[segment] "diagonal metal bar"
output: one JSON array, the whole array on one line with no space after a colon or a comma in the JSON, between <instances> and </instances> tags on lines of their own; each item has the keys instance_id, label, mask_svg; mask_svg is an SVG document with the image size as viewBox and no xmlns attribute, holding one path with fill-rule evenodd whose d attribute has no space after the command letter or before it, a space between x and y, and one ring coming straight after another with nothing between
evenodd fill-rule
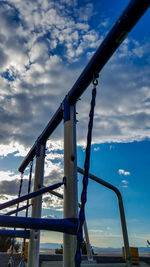
<instances>
[{"instance_id":1,"label":"diagonal metal bar","mask_svg":"<svg viewBox=\"0 0 150 267\"><path fill-rule=\"evenodd\" d=\"M31 204L27 205L26 205L17 209L10 211L4 214L7 215L12 215L16 213L17 211L17 213L26 209L27 208L28 208L32 205Z\"/></svg>"},{"instance_id":2,"label":"diagonal metal bar","mask_svg":"<svg viewBox=\"0 0 150 267\"><path fill-rule=\"evenodd\" d=\"M70 104L74 105L86 89L91 82L93 78L93 73L99 73L103 68L110 58L120 45L138 21L150 6L150 0L131 0L127 7L118 19L104 40L100 45L96 52L91 59L71 89L66 97ZM59 124L63 117L63 105L62 103L44 130L38 138L41 144L44 144L49 137ZM29 163L35 155L35 149L36 145L34 144L29 152L19 167L19 172L23 172Z\"/></svg>"},{"instance_id":3,"label":"diagonal metal bar","mask_svg":"<svg viewBox=\"0 0 150 267\"><path fill-rule=\"evenodd\" d=\"M48 192L51 194L58 197L59 198L63 199L63 195L57 192L52 190L53 191ZM43 188L47 187L43 185L42 188Z\"/></svg>"},{"instance_id":4,"label":"diagonal metal bar","mask_svg":"<svg viewBox=\"0 0 150 267\"><path fill-rule=\"evenodd\" d=\"M58 188L64 184L64 182L60 183L58 183L54 185L49 186L36 191L26 195L22 196L19 198L6 202L2 204L0 204L0 210L5 209L3 208L7 208L21 202L25 201L25 200L33 198L42 194L46 193L50 191Z\"/></svg>"}]
</instances>

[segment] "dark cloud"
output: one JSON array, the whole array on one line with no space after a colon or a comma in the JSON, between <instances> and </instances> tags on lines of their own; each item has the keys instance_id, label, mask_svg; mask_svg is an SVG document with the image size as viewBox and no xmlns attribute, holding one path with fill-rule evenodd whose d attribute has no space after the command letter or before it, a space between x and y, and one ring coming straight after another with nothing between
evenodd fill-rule
<instances>
[{"instance_id":1,"label":"dark cloud","mask_svg":"<svg viewBox=\"0 0 150 267\"><path fill-rule=\"evenodd\" d=\"M5 195L0 194L0 198L3 202L3 200L6 201L8 200L8 197Z\"/></svg>"},{"instance_id":2,"label":"dark cloud","mask_svg":"<svg viewBox=\"0 0 150 267\"><path fill-rule=\"evenodd\" d=\"M0 198L4 199L3 198L3 195L8 195L17 196L19 191L20 183L20 181L16 179L14 180L10 180L12 181L8 180L2 181L0 183ZM22 191L22 195L27 194L28 182L26 178L23 182Z\"/></svg>"},{"instance_id":3,"label":"dark cloud","mask_svg":"<svg viewBox=\"0 0 150 267\"><path fill-rule=\"evenodd\" d=\"M5 43L6 39L6 36L4 34L0 34L0 42L1 44Z\"/></svg>"},{"instance_id":4,"label":"dark cloud","mask_svg":"<svg viewBox=\"0 0 150 267\"><path fill-rule=\"evenodd\" d=\"M55 181L55 183L60 182L62 182L63 178L63 169L62 172L60 168L59 171L54 170L50 172L50 173L49 175L44 177L44 183L45 185L49 185L54 184Z\"/></svg>"},{"instance_id":5,"label":"dark cloud","mask_svg":"<svg viewBox=\"0 0 150 267\"><path fill-rule=\"evenodd\" d=\"M43 197L43 201L46 205L48 207L52 206L53 200L51 195L47 196L45 196Z\"/></svg>"},{"instance_id":6,"label":"dark cloud","mask_svg":"<svg viewBox=\"0 0 150 267\"><path fill-rule=\"evenodd\" d=\"M6 1L0 1L0 6L1 6L0 10L1 20L5 26L5 27L9 28L11 27L15 27L15 28L17 27L20 20L19 17L19 13L15 6Z\"/></svg>"},{"instance_id":7,"label":"dark cloud","mask_svg":"<svg viewBox=\"0 0 150 267\"><path fill-rule=\"evenodd\" d=\"M6 63L8 59L7 55L4 53L5 52L0 50L0 67L3 67Z\"/></svg>"}]
</instances>

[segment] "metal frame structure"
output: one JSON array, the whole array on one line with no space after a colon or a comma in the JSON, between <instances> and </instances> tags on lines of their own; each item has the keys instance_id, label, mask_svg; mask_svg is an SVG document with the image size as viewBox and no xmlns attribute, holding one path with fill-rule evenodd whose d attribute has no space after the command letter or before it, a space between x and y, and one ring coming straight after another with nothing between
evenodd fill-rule
<instances>
[{"instance_id":1,"label":"metal frame structure","mask_svg":"<svg viewBox=\"0 0 150 267\"><path fill-rule=\"evenodd\" d=\"M64 184L64 182L60 183L57 183L57 184L46 187L43 188L31 193L27 195L22 196L19 198L14 199L9 201L2 204L0 204L0 210L7 208L19 203L29 199L31 199L43 194L51 191L52 190L59 188L60 186ZM1 218L4 215L0 215Z\"/></svg>"},{"instance_id":2,"label":"metal frame structure","mask_svg":"<svg viewBox=\"0 0 150 267\"><path fill-rule=\"evenodd\" d=\"M150 0L131 0L130 2L122 14L116 22L87 65L77 80L60 105L56 112L27 155L21 164L18 170L22 173L33 159L36 155L36 162L34 184L35 193L30 193L28 197L27 196L21 197L17 200L13 200L0 205L1 209L5 208L24 200L34 197L34 201L32 209L32 218L18 217L13 217L4 215L0 215L0 226L26 228L33 229L30 233L29 260L28 267L38 267L39 255L40 229L54 230L65 232L64 237L64 267L74 267L73 256L75 248L75 239L72 235L71 237L67 234L75 234L78 226L78 213L77 186L77 168L76 164L77 160L76 151L76 136L75 113L75 104L91 82L95 73L99 73L116 50L134 26L146 11L150 5ZM52 189L52 187L39 189L43 184L44 162L44 148L48 139L62 120L64 117L64 171L66 178L66 182L64 186L64 219L59 220L41 219L41 210L42 196L39 195ZM121 203L118 191L114 190L119 198L119 203ZM128 261L126 266L131 267L130 262ZM67 210L69 206L70 211Z\"/></svg>"},{"instance_id":3,"label":"metal frame structure","mask_svg":"<svg viewBox=\"0 0 150 267\"><path fill-rule=\"evenodd\" d=\"M123 202L123 200L120 191L116 187L100 178L99 178L94 175L90 173L89 174L89 178L98 183L115 192L116 195L118 199L119 210L120 214L121 223L123 238L125 250L125 256L127 264L127 266L132 266L131 261L131 257L129 243L127 228L124 209ZM84 175L84 170L79 167L77 169L80 174Z\"/></svg>"}]
</instances>

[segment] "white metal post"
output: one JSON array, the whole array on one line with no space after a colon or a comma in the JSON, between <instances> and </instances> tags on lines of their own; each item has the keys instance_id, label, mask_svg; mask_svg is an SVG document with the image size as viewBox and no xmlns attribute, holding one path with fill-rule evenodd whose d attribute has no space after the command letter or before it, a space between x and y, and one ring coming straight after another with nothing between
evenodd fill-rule
<instances>
[{"instance_id":1,"label":"white metal post","mask_svg":"<svg viewBox=\"0 0 150 267\"><path fill-rule=\"evenodd\" d=\"M84 223L83 227L84 225L84 231L86 244L87 252L87 256L89 261L93 261L92 249L91 246L89 238L88 230L86 221L85 219Z\"/></svg>"},{"instance_id":2,"label":"white metal post","mask_svg":"<svg viewBox=\"0 0 150 267\"><path fill-rule=\"evenodd\" d=\"M28 267L37 267L39 266L39 262L40 244L40 230L31 230L30 233L29 251L28 262ZM45 149L45 145L39 145L39 154L36 155L35 177L34 180L34 191L35 191L41 188L43 184L44 169ZM42 203L42 195L39 196L34 198L32 204L32 217L41 217Z\"/></svg>"},{"instance_id":3,"label":"white metal post","mask_svg":"<svg viewBox=\"0 0 150 267\"><path fill-rule=\"evenodd\" d=\"M77 183L77 164L76 143L76 119L75 108L76 107L72 106L69 107L69 103L68 106L68 110L64 108L64 174L66 178L66 184L64 187L64 210L63 217L66 218L77 218L78 214L78 204ZM63 249L64 247L63 256L63 267L75 267L74 258L75 258L76 246L76 236L71 235L67 234L63 234ZM65 112L68 112L67 116L66 116Z\"/></svg>"}]
</instances>

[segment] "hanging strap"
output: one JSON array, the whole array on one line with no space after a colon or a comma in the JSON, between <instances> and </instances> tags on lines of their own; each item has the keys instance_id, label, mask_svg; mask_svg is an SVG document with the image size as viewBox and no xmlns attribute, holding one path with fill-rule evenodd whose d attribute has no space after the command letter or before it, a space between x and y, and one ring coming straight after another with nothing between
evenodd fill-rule
<instances>
[{"instance_id":1,"label":"hanging strap","mask_svg":"<svg viewBox=\"0 0 150 267\"><path fill-rule=\"evenodd\" d=\"M18 198L20 198L22 189L23 179L23 173L22 171L21 176L20 183L18 195ZM11 243L11 259L13 255L14 246L15 242L15 238L13 236ZM17 209L16 216L18 216L19 202L17 205ZM14 232L16 229L17 228L14 228Z\"/></svg>"},{"instance_id":2,"label":"hanging strap","mask_svg":"<svg viewBox=\"0 0 150 267\"><path fill-rule=\"evenodd\" d=\"M93 122L94 116L94 112L96 96L96 87L98 84L98 80L95 78L98 78L98 74L96 77L94 75L93 82L93 87L92 94L91 107L89 115L89 121L88 128L87 141L86 154L84 166L84 174L82 184L83 182L83 187L81 195L81 203L79 215L79 225L77 235L77 249L75 257L75 265L76 267L80 267L81 261L81 250L83 238L83 226L85 218L85 206L87 199L87 193L88 179L90 160L91 146L92 134Z\"/></svg>"},{"instance_id":3,"label":"hanging strap","mask_svg":"<svg viewBox=\"0 0 150 267\"><path fill-rule=\"evenodd\" d=\"M33 167L33 159L30 163L30 171L29 175L28 188L28 195L30 193L31 189L32 173ZM28 217L28 213L29 203L29 198L27 201L26 217Z\"/></svg>"},{"instance_id":4,"label":"hanging strap","mask_svg":"<svg viewBox=\"0 0 150 267\"><path fill-rule=\"evenodd\" d=\"M31 189L32 174L33 166L33 159L30 163L30 171L29 175L28 188L28 195L30 193ZM22 252L23 250L23 255L22 265L19 266L25 266L23 264L25 264L24 261L24 252L26 247L25 246L26 239L25 237L23 241L23 245ZM28 213L29 203L29 198L27 201L26 216L27 217L28 217Z\"/></svg>"},{"instance_id":5,"label":"hanging strap","mask_svg":"<svg viewBox=\"0 0 150 267\"><path fill-rule=\"evenodd\" d=\"M25 174L21 173L20 188L19 186L18 198L20 198L22 189L23 181L23 175ZM17 205L17 211L19 208L19 202ZM18 216L18 210L16 213L16 216Z\"/></svg>"}]
</instances>

